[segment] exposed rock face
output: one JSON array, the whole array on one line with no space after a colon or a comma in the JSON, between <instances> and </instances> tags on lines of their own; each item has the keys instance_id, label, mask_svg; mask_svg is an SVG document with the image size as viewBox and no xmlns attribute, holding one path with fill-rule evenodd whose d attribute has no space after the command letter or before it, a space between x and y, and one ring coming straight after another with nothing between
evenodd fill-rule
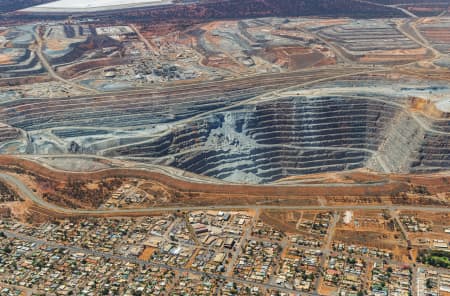
<instances>
[{"instance_id":1,"label":"exposed rock face","mask_svg":"<svg viewBox=\"0 0 450 296\"><path fill-rule=\"evenodd\" d=\"M0 123L0 144L2 144L2 142L5 142L16 139L21 136L21 134L19 130L10 126Z\"/></svg>"},{"instance_id":2,"label":"exposed rock face","mask_svg":"<svg viewBox=\"0 0 450 296\"><path fill-rule=\"evenodd\" d=\"M450 151L448 135L427 131L407 113L399 107L380 100L338 97L321 97L317 98L291 97L272 102L244 106L234 110L215 114L149 141L108 151L110 156L127 156L151 158L158 162L178 167L193 172L236 182L267 183L287 176L353 169L367 166L380 171L402 172L419 171L436 171L448 168Z\"/></svg>"},{"instance_id":3,"label":"exposed rock face","mask_svg":"<svg viewBox=\"0 0 450 296\"><path fill-rule=\"evenodd\" d=\"M363 167L382 141L384 133L392 118L398 110L385 102L335 97L324 97L311 99L300 97L287 98L274 102L245 106L239 109L212 115L206 119L196 122L149 142L125 147L110 151L111 155L129 155L143 157L162 157L165 163L197 173L238 182L270 182L286 176L327 171L335 171Z\"/></svg>"},{"instance_id":4,"label":"exposed rock face","mask_svg":"<svg viewBox=\"0 0 450 296\"><path fill-rule=\"evenodd\" d=\"M242 98L243 94L216 99L196 102L184 99L174 99L174 104L156 104L144 98L136 98L131 103L107 98L93 102L80 98L78 104L63 101L49 106L47 101L24 100L4 103L0 112L11 126L23 129L28 135L29 153L44 154L79 153L104 155L110 157L120 157L177 167L192 172L235 182L252 183L267 183L289 176L325 172L339 171L365 167L382 172L430 172L447 170L450 166L450 127L448 118L435 119L410 111L406 99L402 97L393 98L377 93L365 93L361 95L335 94L326 96L308 95L306 91L304 96L293 94L278 98L266 98L224 109L223 105ZM55 112L49 113L47 107Z\"/></svg>"},{"instance_id":5,"label":"exposed rock face","mask_svg":"<svg viewBox=\"0 0 450 296\"><path fill-rule=\"evenodd\" d=\"M426 133L424 139L419 148L417 157L415 159L412 163L412 168L410 169L414 172L437 172L450 167L450 136L448 135Z\"/></svg>"},{"instance_id":6,"label":"exposed rock face","mask_svg":"<svg viewBox=\"0 0 450 296\"><path fill-rule=\"evenodd\" d=\"M384 169L393 172L404 172L409 171L412 161L417 157L417 153L424 138L425 132L418 123L410 116L404 112L399 112L392 121L392 123L386 132L385 138L378 149L378 153L379 161L371 162L369 166L377 170L383 170L382 167L377 167L381 162L385 167Z\"/></svg>"}]
</instances>

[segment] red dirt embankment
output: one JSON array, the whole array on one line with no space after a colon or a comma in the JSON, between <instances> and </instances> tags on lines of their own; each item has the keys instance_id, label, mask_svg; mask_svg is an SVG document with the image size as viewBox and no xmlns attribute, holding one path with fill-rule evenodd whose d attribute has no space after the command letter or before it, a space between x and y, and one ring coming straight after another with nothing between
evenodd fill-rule
<instances>
[{"instance_id":1,"label":"red dirt embankment","mask_svg":"<svg viewBox=\"0 0 450 296\"><path fill-rule=\"evenodd\" d=\"M202 195L223 195L229 197L255 196L256 197L294 197L343 196L357 196L361 197L376 196L391 196L410 190L412 186L427 186L428 192L443 192L450 191L450 176L446 175L431 176L409 175L392 175L386 176L386 182L375 184L362 184L358 186L346 184L341 184L337 186L293 186L267 185L263 186L245 185L204 184L177 179L160 173L143 170L126 168L126 169L117 168L85 173L59 171L50 169L32 161L23 159L13 156L0 156L0 169L13 169L20 173L36 175L66 182L69 180L91 181L114 177L121 178L134 178L154 180L176 191L183 193L198 193Z\"/></svg>"}]
</instances>

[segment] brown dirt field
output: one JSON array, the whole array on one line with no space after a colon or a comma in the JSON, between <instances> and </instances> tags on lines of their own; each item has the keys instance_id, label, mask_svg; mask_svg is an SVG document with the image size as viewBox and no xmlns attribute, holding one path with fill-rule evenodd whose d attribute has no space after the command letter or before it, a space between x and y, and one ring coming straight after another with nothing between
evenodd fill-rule
<instances>
[{"instance_id":1,"label":"brown dirt field","mask_svg":"<svg viewBox=\"0 0 450 296\"><path fill-rule=\"evenodd\" d=\"M148 260L150 259L156 249L152 247L146 247L139 257L138 258L138 259L147 261Z\"/></svg>"},{"instance_id":2,"label":"brown dirt field","mask_svg":"<svg viewBox=\"0 0 450 296\"><path fill-rule=\"evenodd\" d=\"M45 42L45 46L49 49L59 51L57 50L62 50L66 49L71 42L57 39L47 39Z\"/></svg>"},{"instance_id":3,"label":"brown dirt field","mask_svg":"<svg viewBox=\"0 0 450 296\"><path fill-rule=\"evenodd\" d=\"M54 221L59 218L65 218L68 216L59 215L41 208L37 207L32 202L26 201L19 206L21 210L22 215L14 215L14 217L22 222L29 223L27 224L34 225L39 224L51 221Z\"/></svg>"},{"instance_id":4,"label":"brown dirt field","mask_svg":"<svg viewBox=\"0 0 450 296\"><path fill-rule=\"evenodd\" d=\"M276 48L270 48L262 51L260 55L265 59L271 62L289 68L287 69L293 71L297 70L316 66L321 65L327 65L336 63L335 59L327 58L320 52L310 48L298 47L278 47Z\"/></svg>"},{"instance_id":5,"label":"brown dirt field","mask_svg":"<svg viewBox=\"0 0 450 296\"><path fill-rule=\"evenodd\" d=\"M245 70L242 65L241 65L237 63L228 56L224 55L213 55L206 58L202 61L202 65L210 67L219 68L233 72L239 73L244 71Z\"/></svg>"},{"instance_id":6,"label":"brown dirt field","mask_svg":"<svg viewBox=\"0 0 450 296\"><path fill-rule=\"evenodd\" d=\"M422 204L432 202L427 198L421 197L416 200L401 197L401 192L408 192L416 185L425 185L430 192L450 192L450 176L437 176L429 175L425 176L409 175L383 175L383 177L390 181L371 186L354 186L343 184L337 187L303 186L285 186L269 185L263 186L241 185L206 184L181 180L159 173L131 168L115 169L107 169L99 171L86 173L59 171L47 168L35 162L18 157L2 155L0 159L0 169L15 172L27 179L26 176L38 176L65 185L69 180L90 183L94 180L102 180L110 178L115 178L123 180L133 178L140 180L150 180L172 190L174 198L168 202L160 204L169 206L190 205L215 205L218 201L225 205L241 205L246 204L251 205L257 203L283 205L318 205L318 197L323 197L327 204L366 204L375 202L385 204L390 201L404 204L413 203L418 203ZM36 184L29 183L30 188L41 188Z\"/></svg>"},{"instance_id":7,"label":"brown dirt field","mask_svg":"<svg viewBox=\"0 0 450 296\"><path fill-rule=\"evenodd\" d=\"M412 176L408 175L392 175L391 180L400 180L411 181L411 185L417 185L426 186L428 190L432 193L442 192L446 192L448 197L448 193L450 193L450 175L444 172L444 173L436 175L416 175Z\"/></svg>"},{"instance_id":8,"label":"brown dirt field","mask_svg":"<svg viewBox=\"0 0 450 296\"><path fill-rule=\"evenodd\" d=\"M308 220L313 221L318 214L322 213L323 214L327 212L325 211L306 211L308 212L304 212L302 216L302 221Z\"/></svg>"},{"instance_id":9,"label":"brown dirt field","mask_svg":"<svg viewBox=\"0 0 450 296\"><path fill-rule=\"evenodd\" d=\"M21 178L26 184L32 188L47 201L60 206L70 208L90 209L99 207L104 201L108 199L111 195L125 180L114 178L104 178L100 180L86 181L69 180L67 181L55 181L51 179L40 176L21 175L17 175L17 177Z\"/></svg>"},{"instance_id":10,"label":"brown dirt field","mask_svg":"<svg viewBox=\"0 0 450 296\"><path fill-rule=\"evenodd\" d=\"M158 200L165 200L167 201L172 200L173 195L174 197L174 192L167 187L160 183L151 181L146 181L138 186L138 188L146 192L150 197L151 198Z\"/></svg>"},{"instance_id":11,"label":"brown dirt field","mask_svg":"<svg viewBox=\"0 0 450 296\"><path fill-rule=\"evenodd\" d=\"M98 189L99 187L97 183L90 183L86 185L87 189L92 190Z\"/></svg>"},{"instance_id":12,"label":"brown dirt field","mask_svg":"<svg viewBox=\"0 0 450 296\"><path fill-rule=\"evenodd\" d=\"M195 259L198 254L200 250L201 249L195 249L191 255L191 256L184 266L186 268L190 268L193 263L194 263Z\"/></svg>"},{"instance_id":13,"label":"brown dirt field","mask_svg":"<svg viewBox=\"0 0 450 296\"><path fill-rule=\"evenodd\" d=\"M265 223L281 231L294 234L299 232L296 227L298 221L302 215L302 211L263 211L260 215L260 219Z\"/></svg>"},{"instance_id":14,"label":"brown dirt field","mask_svg":"<svg viewBox=\"0 0 450 296\"><path fill-rule=\"evenodd\" d=\"M153 24L145 25L141 24L136 26L143 36L151 42L150 38L151 39L155 37L168 35L170 33L178 31L182 31L192 26L192 24L188 23L178 22L174 22L176 23Z\"/></svg>"},{"instance_id":15,"label":"brown dirt field","mask_svg":"<svg viewBox=\"0 0 450 296\"><path fill-rule=\"evenodd\" d=\"M335 295L337 293L337 289L336 287L332 287L325 284L321 279L322 282L321 282L319 286L318 293L321 295L327 296L331 295Z\"/></svg>"},{"instance_id":16,"label":"brown dirt field","mask_svg":"<svg viewBox=\"0 0 450 296\"><path fill-rule=\"evenodd\" d=\"M352 244L382 249L392 251L395 257L404 259L408 257L407 243L403 238L400 230L393 221L392 219L385 219L382 215L382 211L354 211L352 220L349 224L345 224L342 219L338 223L334 237L335 241L342 242L346 244Z\"/></svg>"},{"instance_id":17,"label":"brown dirt field","mask_svg":"<svg viewBox=\"0 0 450 296\"><path fill-rule=\"evenodd\" d=\"M7 207L10 209L13 216L19 219L22 219L27 216L27 212L28 206L32 205L32 202L28 201L18 201L14 202L11 202L5 205Z\"/></svg>"},{"instance_id":18,"label":"brown dirt field","mask_svg":"<svg viewBox=\"0 0 450 296\"><path fill-rule=\"evenodd\" d=\"M129 60L125 58L119 59L121 58L106 58L104 59L100 59L77 63L67 66L57 68L57 72L65 78L72 78L77 77L90 71L101 68L106 67L116 66L125 64L129 62Z\"/></svg>"},{"instance_id":19,"label":"brown dirt field","mask_svg":"<svg viewBox=\"0 0 450 296\"><path fill-rule=\"evenodd\" d=\"M406 252L407 243L401 239L401 235L400 232L389 232L367 231L350 230L340 229L336 229L334 236L337 240L346 244L352 244L359 245L393 251L394 253L401 251L398 254Z\"/></svg>"},{"instance_id":20,"label":"brown dirt field","mask_svg":"<svg viewBox=\"0 0 450 296\"><path fill-rule=\"evenodd\" d=\"M384 219L383 212L379 211L363 211L359 210L357 211L352 211L352 218L350 223L345 224L342 216L338 223L338 227L343 229L350 230L360 231L364 230L373 231L389 231L391 230L388 224L388 220Z\"/></svg>"}]
</instances>

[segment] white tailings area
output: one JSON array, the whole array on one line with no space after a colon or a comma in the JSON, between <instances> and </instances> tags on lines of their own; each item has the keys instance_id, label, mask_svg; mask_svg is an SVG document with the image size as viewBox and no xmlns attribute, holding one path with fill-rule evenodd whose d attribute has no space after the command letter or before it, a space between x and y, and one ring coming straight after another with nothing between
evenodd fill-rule
<instances>
[{"instance_id":1,"label":"white tailings area","mask_svg":"<svg viewBox=\"0 0 450 296\"><path fill-rule=\"evenodd\" d=\"M23 10L27 12L87 12L104 11L125 8L141 7L148 6L166 4L172 3L172 0L80 0L76 1L70 0L61 0L52 2L28 8Z\"/></svg>"}]
</instances>

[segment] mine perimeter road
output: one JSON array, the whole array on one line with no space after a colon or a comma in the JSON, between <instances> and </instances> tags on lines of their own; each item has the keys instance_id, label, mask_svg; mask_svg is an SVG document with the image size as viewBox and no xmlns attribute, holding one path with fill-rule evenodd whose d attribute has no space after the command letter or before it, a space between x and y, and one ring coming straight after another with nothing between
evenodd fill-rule
<instances>
[{"instance_id":1,"label":"mine perimeter road","mask_svg":"<svg viewBox=\"0 0 450 296\"><path fill-rule=\"evenodd\" d=\"M308 206L293 206L271 205L225 205L203 206L176 206L172 207L168 206L147 208L127 209L97 210L88 210L64 208L50 203L42 199L33 192L21 181L15 177L4 173L0 173L0 180L13 187L21 197L29 200L41 207L45 209L56 213L74 216L108 216L145 215L157 212L174 211L218 210L244 210L248 209L267 210L319 210L332 211L355 210L388 210L393 211L397 210L414 211L441 212L450 213L450 207L438 207L418 205L417 206L407 205L374 205L322 206L318 205Z\"/></svg>"}]
</instances>

